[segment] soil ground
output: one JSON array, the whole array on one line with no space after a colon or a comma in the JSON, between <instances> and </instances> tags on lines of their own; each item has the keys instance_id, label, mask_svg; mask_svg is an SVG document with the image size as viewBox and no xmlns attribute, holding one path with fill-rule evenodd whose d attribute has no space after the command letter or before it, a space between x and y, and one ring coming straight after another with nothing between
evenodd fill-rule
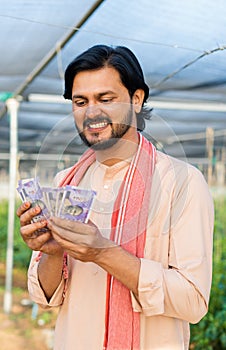
<instances>
[{"instance_id":1,"label":"soil ground","mask_svg":"<svg viewBox=\"0 0 226 350\"><path fill-rule=\"evenodd\" d=\"M53 331L57 314L57 310L52 310L48 311L38 308L35 315L36 315L35 319L32 319L32 310L35 311L29 299L28 292L27 293L26 271L14 270L13 280L12 307L10 314L5 314L3 310L4 289L5 281L5 268L3 264L0 264L0 350L47 350L52 349ZM29 305L24 305L26 301Z\"/></svg>"}]
</instances>

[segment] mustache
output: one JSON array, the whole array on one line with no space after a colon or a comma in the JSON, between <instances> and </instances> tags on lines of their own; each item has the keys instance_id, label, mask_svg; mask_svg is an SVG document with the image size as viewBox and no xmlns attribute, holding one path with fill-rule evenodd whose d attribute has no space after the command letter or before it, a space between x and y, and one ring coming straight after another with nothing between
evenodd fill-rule
<instances>
[{"instance_id":1,"label":"mustache","mask_svg":"<svg viewBox=\"0 0 226 350\"><path fill-rule=\"evenodd\" d=\"M108 117L104 116L98 116L94 118L88 118L85 120L84 120L83 124L83 128L84 128L90 125L91 124L96 123L107 122L108 124L112 124L112 120Z\"/></svg>"}]
</instances>

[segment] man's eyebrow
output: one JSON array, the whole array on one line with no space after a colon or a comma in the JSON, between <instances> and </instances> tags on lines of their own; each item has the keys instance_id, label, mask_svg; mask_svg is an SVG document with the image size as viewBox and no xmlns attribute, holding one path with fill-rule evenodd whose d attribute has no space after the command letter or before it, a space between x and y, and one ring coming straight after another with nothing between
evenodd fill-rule
<instances>
[{"instance_id":1,"label":"man's eyebrow","mask_svg":"<svg viewBox=\"0 0 226 350\"><path fill-rule=\"evenodd\" d=\"M79 98L83 98L84 100L85 96L84 95L78 94L79 95L74 94L72 97L72 99Z\"/></svg>"},{"instance_id":2,"label":"man's eyebrow","mask_svg":"<svg viewBox=\"0 0 226 350\"><path fill-rule=\"evenodd\" d=\"M109 94L110 95L116 95L116 92L115 92L111 90L107 90L107 91L100 92L95 94L96 97L101 97ZM88 98L84 95L86 94L82 95L84 94L74 94L72 97L72 99L79 98L85 99Z\"/></svg>"},{"instance_id":3,"label":"man's eyebrow","mask_svg":"<svg viewBox=\"0 0 226 350\"><path fill-rule=\"evenodd\" d=\"M112 96L112 94L115 95L116 93L116 92L109 90L107 91L106 91L96 94L100 97L101 97L105 95L111 94Z\"/></svg>"}]
</instances>

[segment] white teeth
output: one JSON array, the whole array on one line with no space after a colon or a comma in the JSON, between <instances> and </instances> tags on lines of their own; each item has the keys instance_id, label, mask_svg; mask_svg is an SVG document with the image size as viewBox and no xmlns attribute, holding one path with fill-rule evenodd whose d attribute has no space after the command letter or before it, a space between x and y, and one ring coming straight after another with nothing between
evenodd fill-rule
<instances>
[{"instance_id":1,"label":"white teeth","mask_svg":"<svg viewBox=\"0 0 226 350\"><path fill-rule=\"evenodd\" d=\"M91 128L92 129L105 127L107 124L106 122L100 122L102 123L90 124L89 123L89 128Z\"/></svg>"}]
</instances>

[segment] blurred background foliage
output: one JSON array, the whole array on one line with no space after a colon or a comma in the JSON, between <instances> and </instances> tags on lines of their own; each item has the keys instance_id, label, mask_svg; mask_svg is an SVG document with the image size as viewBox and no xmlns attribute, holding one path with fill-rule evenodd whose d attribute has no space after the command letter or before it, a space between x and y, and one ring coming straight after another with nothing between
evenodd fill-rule
<instances>
[{"instance_id":1,"label":"blurred background foliage","mask_svg":"<svg viewBox=\"0 0 226 350\"><path fill-rule=\"evenodd\" d=\"M226 198L221 198L215 201L215 217L214 240L213 265L213 279L208 314L196 325L191 325L191 348L197 350L221 350L226 349Z\"/></svg>"}]
</instances>

